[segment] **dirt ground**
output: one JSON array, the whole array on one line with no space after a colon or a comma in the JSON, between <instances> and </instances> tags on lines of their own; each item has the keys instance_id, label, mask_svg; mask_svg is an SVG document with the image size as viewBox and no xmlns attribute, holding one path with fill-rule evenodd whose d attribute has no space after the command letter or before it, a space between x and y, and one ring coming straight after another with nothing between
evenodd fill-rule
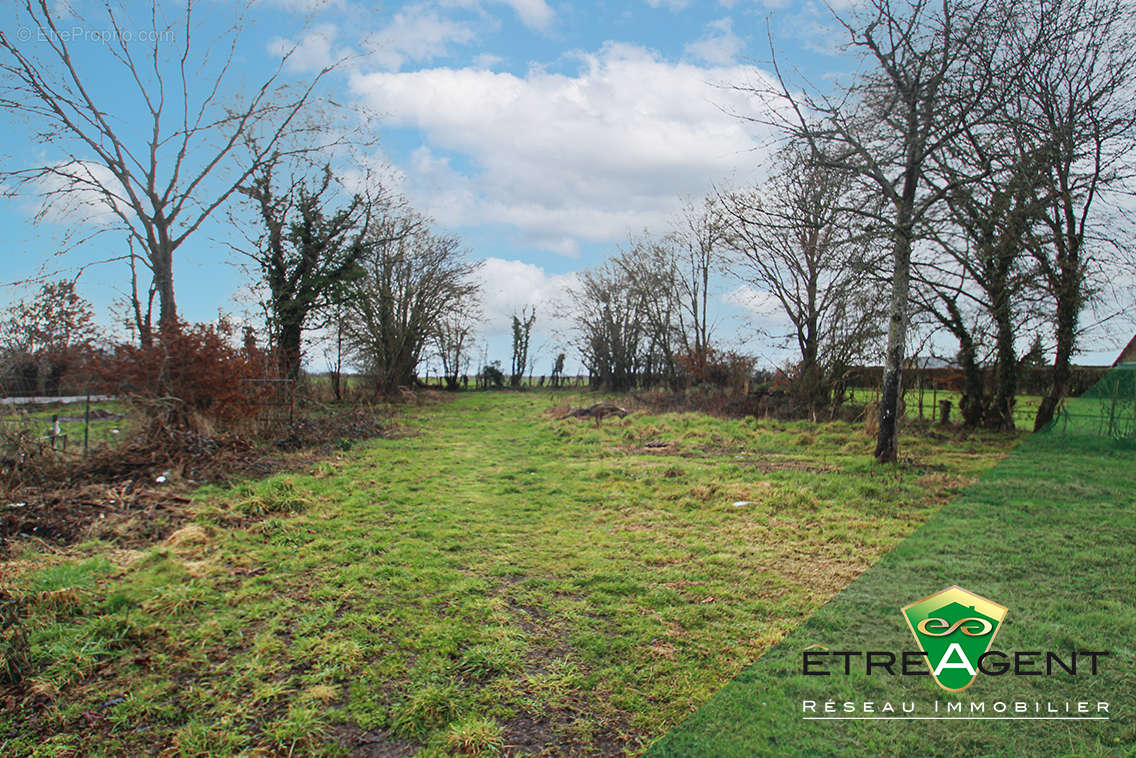
<instances>
[{"instance_id":1,"label":"dirt ground","mask_svg":"<svg viewBox=\"0 0 1136 758\"><path fill-rule=\"evenodd\" d=\"M17 468L10 457L0 469L0 560L8 559L12 546L21 541L36 540L58 547L93 538L110 539L125 549L155 543L184 523L193 491L203 484L263 477L278 471L302 468L335 449L345 449L359 440L398 434L388 412L356 408L298 418L295 424L256 442L236 435L203 436L189 432L175 432L159 440L142 436L119 447L102 449L85 458L47 453L43 460Z\"/></svg>"}]
</instances>

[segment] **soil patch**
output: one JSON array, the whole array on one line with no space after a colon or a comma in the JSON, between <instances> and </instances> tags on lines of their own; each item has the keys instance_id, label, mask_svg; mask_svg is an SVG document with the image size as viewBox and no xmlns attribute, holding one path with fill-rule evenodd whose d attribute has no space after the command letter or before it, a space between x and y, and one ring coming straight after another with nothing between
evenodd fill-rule
<instances>
[{"instance_id":1,"label":"soil patch","mask_svg":"<svg viewBox=\"0 0 1136 758\"><path fill-rule=\"evenodd\" d=\"M235 435L209 436L176 429L161 437L139 438L118 447L100 449L84 459L43 452L38 460L0 472L0 492L7 491L0 503L0 560L6 558L13 543L32 537L60 547L93 537L112 540L124 547L137 547L157 542L186 522L192 493L203 483L229 484L238 479L261 478L279 471L304 469L326 454L350 448L357 440L402 435L386 414L356 407L346 411L301 417L280 439L256 443Z\"/></svg>"}]
</instances>

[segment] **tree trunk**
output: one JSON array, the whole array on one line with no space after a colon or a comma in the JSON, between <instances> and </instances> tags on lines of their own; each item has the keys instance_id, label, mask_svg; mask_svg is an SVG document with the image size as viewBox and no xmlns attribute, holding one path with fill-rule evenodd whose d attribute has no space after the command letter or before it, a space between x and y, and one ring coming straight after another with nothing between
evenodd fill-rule
<instances>
[{"instance_id":1,"label":"tree trunk","mask_svg":"<svg viewBox=\"0 0 1136 758\"><path fill-rule=\"evenodd\" d=\"M1065 299L1058 305L1057 318L1057 346L1050 390L1048 395L1041 401L1035 421L1034 432L1039 431L1051 422L1056 414L1057 407L1067 394L1072 372L1071 365L1075 338L1078 309L1076 304Z\"/></svg>"},{"instance_id":2,"label":"tree trunk","mask_svg":"<svg viewBox=\"0 0 1136 758\"><path fill-rule=\"evenodd\" d=\"M1014 431L1015 425L1013 412L1018 380L1017 358L1015 353L1013 328L1007 313L997 312L997 357L995 394L992 405L987 414L987 427L1002 431Z\"/></svg>"},{"instance_id":3,"label":"tree trunk","mask_svg":"<svg viewBox=\"0 0 1136 758\"><path fill-rule=\"evenodd\" d=\"M880 405L880 416L875 459L881 463L896 462L898 454L898 427L899 405L902 392L902 367L906 340L907 312L910 282L910 258L911 248L910 231L901 226L895 241L894 266L889 312L889 328Z\"/></svg>"},{"instance_id":4,"label":"tree trunk","mask_svg":"<svg viewBox=\"0 0 1136 758\"><path fill-rule=\"evenodd\" d=\"M299 379L301 367L301 354L302 332L301 325L296 320L286 317L286 322L279 324L278 338L279 362L282 378L290 379L294 381Z\"/></svg>"},{"instance_id":5,"label":"tree trunk","mask_svg":"<svg viewBox=\"0 0 1136 758\"><path fill-rule=\"evenodd\" d=\"M959 406L963 419L963 425L967 428L976 428L981 425L985 408L985 383L981 367L978 365L975 346L970 339L960 340L961 344L959 356L963 371L963 391Z\"/></svg>"},{"instance_id":6,"label":"tree trunk","mask_svg":"<svg viewBox=\"0 0 1136 758\"><path fill-rule=\"evenodd\" d=\"M1039 431L1053 420L1058 406L1066 395L1071 377L1071 364L1075 346L1078 319L1082 304L1083 290L1083 275L1079 264L1080 240L1070 233L1069 238L1076 240L1073 244L1065 243L1073 249L1058 256L1056 276L1052 289L1056 302L1056 352L1050 392L1042 401L1035 419L1034 432Z\"/></svg>"},{"instance_id":7,"label":"tree trunk","mask_svg":"<svg viewBox=\"0 0 1136 758\"><path fill-rule=\"evenodd\" d=\"M801 398L807 405L810 413L815 413L824 403L821 371L818 362L815 341L809 339L800 367L800 373L799 377L801 393Z\"/></svg>"},{"instance_id":8,"label":"tree trunk","mask_svg":"<svg viewBox=\"0 0 1136 758\"><path fill-rule=\"evenodd\" d=\"M152 252L152 268L154 279L154 284L159 302L159 330L166 331L177 327L177 314L174 293L172 274L172 257L173 251L169 246L169 242L159 242L158 249Z\"/></svg>"}]
</instances>

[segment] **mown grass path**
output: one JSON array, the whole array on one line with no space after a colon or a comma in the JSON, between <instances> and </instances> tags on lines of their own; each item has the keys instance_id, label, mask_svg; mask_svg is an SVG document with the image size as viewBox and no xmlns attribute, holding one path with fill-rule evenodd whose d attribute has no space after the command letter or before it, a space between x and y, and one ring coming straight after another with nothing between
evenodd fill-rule
<instances>
[{"instance_id":1,"label":"mown grass path","mask_svg":"<svg viewBox=\"0 0 1136 758\"><path fill-rule=\"evenodd\" d=\"M882 468L869 462L870 441L853 425L715 419L696 414L634 414L623 422L556 421L545 393L479 393L404 412L405 436L363 444L302 474L285 474L226 490L211 487L198 495L196 522L148 551L126 553L104 543L87 543L60 557L29 550L8 568L10 583L28 598L31 669L0 721L0 752L13 755L464 754L622 755L639 753L915 529L1007 448L1006 438L967 437L930 430L907 437L905 466Z\"/></svg>"},{"instance_id":2,"label":"mown grass path","mask_svg":"<svg viewBox=\"0 0 1136 758\"><path fill-rule=\"evenodd\" d=\"M1088 436L1096 427L1085 421L1084 429L1035 434L896 548L652 748L648 758L842 758L846 756L996 758L1130 758L1136 754L1136 449L1131 442ZM1009 608L992 648L1008 653L1009 671L998 675L981 673L967 690L946 693L925 676L866 675L863 658L853 659L852 676L843 676L837 665L829 676L802 676L802 652L814 645L841 651L895 651L918 650L899 609L950 585L959 585ZM892 715L905 715L901 704L910 703L914 717L981 716L982 720L806 721L805 701L834 703L833 716L884 716L883 703L892 703ZM1108 651L1095 675L1083 657L1075 676L1055 665L1047 673L1042 652L1055 651L1068 666L1074 651ZM1039 720L1080 714L1109 717L1107 721ZM1025 674L1014 674L1014 654L1032 652L1021 667ZM1074 411L1090 412L1090 400L1070 401ZM992 720L1000 716L1031 720ZM960 708L948 715L948 704Z\"/></svg>"}]
</instances>

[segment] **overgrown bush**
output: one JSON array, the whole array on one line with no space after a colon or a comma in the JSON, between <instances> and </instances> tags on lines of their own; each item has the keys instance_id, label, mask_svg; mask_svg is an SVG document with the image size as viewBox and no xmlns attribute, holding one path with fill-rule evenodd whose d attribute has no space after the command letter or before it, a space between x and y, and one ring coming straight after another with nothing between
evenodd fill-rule
<instances>
[{"instance_id":1,"label":"overgrown bush","mask_svg":"<svg viewBox=\"0 0 1136 758\"><path fill-rule=\"evenodd\" d=\"M207 433L211 424L220 424L227 428L254 415L256 406L266 392L266 387L248 380L263 378L270 363L267 356L248 340L238 348L234 343L235 328L228 320L222 319L215 324L178 324L155 335L151 345L144 347L128 344L118 344L99 362L99 371L111 392L131 398L153 419L176 428L189 428Z\"/></svg>"},{"instance_id":2,"label":"overgrown bush","mask_svg":"<svg viewBox=\"0 0 1136 758\"><path fill-rule=\"evenodd\" d=\"M742 391L753 374L756 359L731 351L721 351L708 347L703 349L688 351L677 356L677 362L681 372L687 379L687 383L691 386L705 385L725 390Z\"/></svg>"},{"instance_id":3,"label":"overgrown bush","mask_svg":"<svg viewBox=\"0 0 1136 758\"><path fill-rule=\"evenodd\" d=\"M482 379L486 387L492 386L495 389L500 389L504 386L505 380L505 376L495 361L494 363L484 367L482 373Z\"/></svg>"}]
</instances>

